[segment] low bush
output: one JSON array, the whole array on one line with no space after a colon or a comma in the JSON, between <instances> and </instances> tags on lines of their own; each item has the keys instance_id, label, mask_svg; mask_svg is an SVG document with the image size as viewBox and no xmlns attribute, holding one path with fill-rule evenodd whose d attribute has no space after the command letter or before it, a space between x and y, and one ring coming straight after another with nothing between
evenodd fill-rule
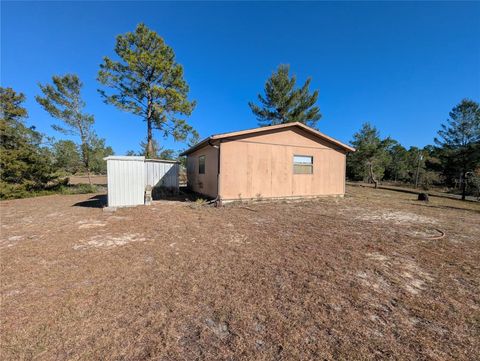
<instances>
[{"instance_id":1,"label":"low bush","mask_svg":"<svg viewBox=\"0 0 480 361\"><path fill-rule=\"evenodd\" d=\"M68 185L61 182L47 187L43 189L30 189L24 186L26 185L9 184L4 182L0 182L0 199L4 200L11 199L25 198L57 194L67 195L106 192L106 188L102 186L85 184Z\"/></svg>"}]
</instances>

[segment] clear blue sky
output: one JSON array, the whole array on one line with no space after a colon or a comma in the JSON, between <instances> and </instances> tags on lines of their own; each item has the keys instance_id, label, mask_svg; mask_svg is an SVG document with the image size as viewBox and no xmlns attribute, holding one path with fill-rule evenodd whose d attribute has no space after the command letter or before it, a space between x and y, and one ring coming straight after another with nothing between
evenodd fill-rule
<instances>
[{"instance_id":1,"label":"clear blue sky","mask_svg":"<svg viewBox=\"0 0 480 361\"><path fill-rule=\"evenodd\" d=\"M87 104L87 111L95 115L97 131L118 154L135 149L146 134L146 125L138 118L103 103L97 91L96 75L103 56L114 56L115 35L133 30L140 21L158 32L175 51L191 89L190 97L199 103L189 121L204 137L211 134L255 127L257 122L246 103L262 91L265 80L279 64L287 62L302 83L308 76L312 76L312 88L321 90L318 102L323 116L319 124L320 130L346 143L366 120L378 127L383 136L390 135L406 146L430 144L438 129L452 107L465 97L480 101L480 2L431 2L413 3L399 2L311 3L285 2L252 3L80 2L1 2L1 84L25 93L28 99L26 105L30 115L28 122L49 135L56 134L50 127L54 121L34 102L34 96L39 93L37 82L48 82L53 74L77 73L86 85L83 94ZM179 149L185 145L159 139L167 147Z\"/></svg>"}]
</instances>

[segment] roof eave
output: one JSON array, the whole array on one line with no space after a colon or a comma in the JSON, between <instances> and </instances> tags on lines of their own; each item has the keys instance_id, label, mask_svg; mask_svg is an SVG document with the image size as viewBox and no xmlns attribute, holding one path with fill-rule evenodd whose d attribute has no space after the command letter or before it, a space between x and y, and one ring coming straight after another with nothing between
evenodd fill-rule
<instances>
[{"instance_id":1,"label":"roof eave","mask_svg":"<svg viewBox=\"0 0 480 361\"><path fill-rule=\"evenodd\" d=\"M209 143L210 140L211 142L212 137L209 137L201 141L195 145L191 147L185 151L179 154L179 156L185 156L201 148Z\"/></svg>"},{"instance_id":2,"label":"roof eave","mask_svg":"<svg viewBox=\"0 0 480 361\"><path fill-rule=\"evenodd\" d=\"M325 140L342 148L347 151L351 152L355 152L355 149L329 136L324 134L317 130L309 127L304 124L299 122L295 122L294 125L299 127L303 129L308 132L309 132Z\"/></svg>"},{"instance_id":3,"label":"roof eave","mask_svg":"<svg viewBox=\"0 0 480 361\"><path fill-rule=\"evenodd\" d=\"M302 123L298 122L289 123L283 124L252 129L234 132L213 135L203 140L194 146L185 151L180 154L180 156L184 156L189 154L199 149L208 144L212 141L244 136L261 132L266 131L281 129L292 127L298 127L314 135L339 147L348 152L355 152L354 148L349 146L314 129L309 127Z\"/></svg>"}]
</instances>

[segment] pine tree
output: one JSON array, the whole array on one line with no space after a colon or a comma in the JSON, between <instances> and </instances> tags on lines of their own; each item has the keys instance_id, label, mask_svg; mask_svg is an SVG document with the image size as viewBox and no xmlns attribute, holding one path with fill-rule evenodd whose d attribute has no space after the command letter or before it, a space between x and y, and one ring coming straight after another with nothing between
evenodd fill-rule
<instances>
[{"instance_id":1,"label":"pine tree","mask_svg":"<svg viewBox=\"0 0 480 361\"><path fill-rule=\"evenodd\" d=\"M54 177L50 154L46 148L42 146L43 136L32 127L25 126L24 120L28 115L26 110L22 105L25 100L25 96L21 93L17 93L11 88L6 88L0 87L0 198L11 198L24 197L30 195L30 191L43 189Z\"/></svg>"},{"instance_id":2,"label":"pine tree","mask_svg":"<svg viewBox=\"0 0 480 361\"><path fill-rule=\"evenodd\" d=\"M89 154L90 169L96 174L107 174L107 164L104 160L105 157L109 156L114 154L113 150L110 146L106 146L105 139L97 137L95 134L91 139L90 143Z\"/></svg>"},{"instance_id":3,"label":"pine tree","mask_svg":"<svg viewBox=\"0 0 480 361\"><path fill-rule=\"evenodd\" d=\"M167 148L160 146L156 139L152 139L152 145L153 153L150 154L150 158L158 159L171 160L176 160L179 158L178 155L180 152ZM140 151L138 152L131 150L127 152L127 155L134 156L144 156L148 158L147 154L148 150L148 144L147 140L140 142Z\"/></svg>"},{"instance_id":4,"label":"pine tree","mask_svg":"<svg viewBox=\"0 0 480 361\"><path fill-rule=\"evenodd\" d=\"M98 81L103 85L110 88L111 93L107 94L106 90L98 90L107 104L112 104L121 109L139 116L147 123L147 157L152 157L154 152L153 145L153 130L157 129L166 137L170 135L176 140L185 140L193 128L177 115L190 116L196 104L188 100L189 87L183 77L183 67L176 62L173 49L165 44L164 40L156 33L140 23L134 31L117 37L115 51L121 61L115 61L105 56L98 75Z\"/></svg>"},{"instance_id":5,"label":"pine tree","mask_svg":"<svg viewBox=\"0 0 480 361\"><path fill-rule=\"evenodd\" d=\"M140 151L138 155L144 156L147 158L153 158L151 159L159 158L159 155L161 151L161 147L158 141L154 138L151 139L150 146L150 152L149 149L149 145L148 138L144 139L146 140L140 142Z\"/></svg>"},{"instance_id":6,"label":"pine tree","mask_svg":"<svg viewBox=\"0 0 480 361\"><path fill-rule=\"evenodd\" d=\"M52 148L54 159L54 165L57 170L69 174L74 174L82 169L82 165L81 156L77 144L70 140L59 140L53 144Z\"/></svg>"},{"instance_id":7,"label":"pine tree","mask_svg":"<svg viewBox=\"0 0 480 361\"><path fill-rule=\"evenodd\" d=\"M83 84L76 74L69 74L62 76L52 76L53 84L44 85L38 84L44 96L36 96L37 102L53 117L63 121L66 126L55 125L51 126L56 130L64 134L77 136L80 141L79 146L81 150L81 156L83 164L87 172L90 184L91 184L89 151L91 141L95 134L93 130L94 119L93 115L84 113L85 102L81 99L81 91Z\"/></svg>"},{"instance_id":8,"label":"pine tree","mask_svg":"<svg viewBox=\"0 0 480 361\"><path fill-rule=\"evenodd\" d=\"M392 140L392 144L389 146L387 150L390 156L391 162L387 166L385 171L385 175L387 179L391 179L395 182L402 181L406 180L408 176L408 171L407 160L408 152L401 144L394 140Z\"/></svg>"},{"instance_id":9,"label":"pine tree","mask_svg":"<svg viewBox=\"0 0 480 361\"><path fill-rule=\"evenodd\" d=\"M368 181L374 183L377 188L378 182L382 179L386 168L391 160L388 149L393 140L389 138L382 140L378 131L375 127L368 123L364 123L360 131L354 134L354 139L350 142L357 150L353 153L348 155L347 162L347 172L349 176L354 179Z\"/></svg>"},{"instance_id":10,"label":"pine tree","mask_svg":"<svg viewBox=\"0 0 480 361\"><path fill-rule=\"evenodd\" d=\"M319 106L314 106L318 98L318 90L315 90L311 95L309 89L311 79L309 78L301 88L296 89L296 77L289 74L289 65L280 65L275 73L266 81L265 88L265 96L258 95L260 106L249 101L249 105L252 111L256 116L260 126L265 126L281 124L292 122L300 122L314 128L321 117Z\"/></svg>"},{"instance_id":11,"label":"pine tree","mask_svg":"<svg viewBox=\"0 0 480 361\"><path fill-rule=\"evenodd\" d=\"M474 171L480 164L480 107L478 103L468 99L464 99L456 106L452 110L446 124L442 124L441 128L438 132L438 138L435 138L435 143L442 148L443 157L443 162L448 165L446 168L447 172L447 176L452 177L452 172L459 173L462 191L462 200L466 199L467 174Z\"/></svg>"}]
</instances>

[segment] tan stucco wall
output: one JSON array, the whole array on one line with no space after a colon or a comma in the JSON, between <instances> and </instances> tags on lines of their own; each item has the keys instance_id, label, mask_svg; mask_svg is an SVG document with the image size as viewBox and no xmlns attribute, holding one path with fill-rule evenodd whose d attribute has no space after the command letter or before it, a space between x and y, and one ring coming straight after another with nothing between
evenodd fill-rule
<instances>
[{"instance_id":1,"label":"tan stucco wall","mask_svg":"<svg viewBox=\"0 0 480 361\"><path fill-rule=\"evenodd\" d=\"M218 149L211 146L206 146L188 155L187 160L187 171L188 187L194 191L211 197L217 197L217 184L218 162ZM198 174L198 158L203 155L206 155L205 166L205 174Z\"/></svg>"},{"instance_id":2,"label":"tan stucco wall","mask_svg":"<svg viewBox=\"0 0 480 361\"><path fill-rule=\"evenodd\" d=\"M344 150L337 149L330 143L319 139L299 129L290 129L286 130L274 131L257 135L222 142L220 154L221 159L220 190L220 195L223 200L256 198L336 195L343 195L345 191L345 165L346 159ZM299 155L314 156L313 174L293 174L293 155Z\"/></svg>"}]
</instances>

